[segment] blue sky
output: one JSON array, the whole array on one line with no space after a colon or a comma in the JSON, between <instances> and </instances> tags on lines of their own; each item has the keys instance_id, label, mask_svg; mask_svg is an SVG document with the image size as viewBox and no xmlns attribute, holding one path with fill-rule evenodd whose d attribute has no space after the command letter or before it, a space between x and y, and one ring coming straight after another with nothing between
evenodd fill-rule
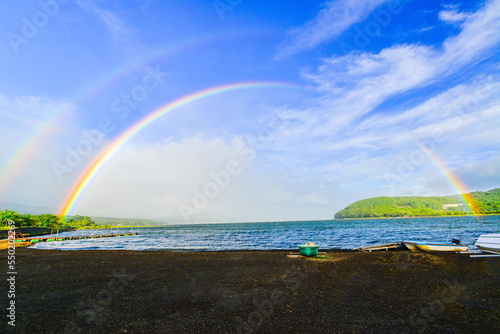
<instances>
[{"instance_id":1,"label":"blue sky","mask_svg":"<svg viewBox=\"0 0 500 334\"><path fill-rule=\"evenodd\" d=\"M83 172L119 134L157 108L183 96L215 86L255 81L284 83L281 87L243 89L204 98L166 115L134 136L105 166L84 193L73 213L97 216L160 218L170 222L248 221L327 219L354 200L383 195L444 195L457 193L443 172L443 166L470 191L500 187L500 83L499 79L500 1L271 1L66 1L46 0L6 2L0 14L0 78L0 201L59 208ZM109 119L114 127L89 146L85 133L97 133L101 120ZM72 164L68 165L68 152L86 149Z\"/></svg>"}]
</instances>

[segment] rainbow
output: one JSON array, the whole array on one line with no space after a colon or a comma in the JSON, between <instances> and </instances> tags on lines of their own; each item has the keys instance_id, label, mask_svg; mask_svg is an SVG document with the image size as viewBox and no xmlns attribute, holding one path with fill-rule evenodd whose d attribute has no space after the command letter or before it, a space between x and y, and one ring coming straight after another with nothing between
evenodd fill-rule
<instances>
[{"instance_id":1,"label":"rainbow","mask_svg":"<svg viewBox=\"0 0 500 334\"><path fill-rule=\"evenodd\" d=\"M125 60L109 70L89 81L78 90L72 94L71 100L74 105L78 106L85 101L90 99L130 72L145 67L153 61L159 61L163 58L176 55L193 49L201 45L227 40L239 39L256 35L271 34L275 32L268 32L249 30L243 30L237 31L227 30L220 32L206 32L196 35L189 37L191 38L174 41L157 48L148 51L129 58ZM61 116L64 114L59 111L48 117L42 125L35 128L19 141L4 157L0 163L0 195L7 190L12 183L16 180L19 175L29 164L29 160L33 158L36 152L39 152L39 148L49 136L57 130Z\"/></svg>"},{"instance_id":2,"label":"rainbow","mask_svg":"<svg viewBox=\"0 0 500 334\"><path fill-rule=\"evenodd\" d=\"M133 137L139 132L166 114L178 109L183 106L208 97L224 93L240 90L260 88L287 88L304 89L304 87L288 83L266 82L243 82L213 87L196 92L182 97L166 104L151 112L129 127L110 143L106 148L102 150L94 161L89 166L76 183L67 197L58 213L59 216L65 217L70 216L76 204L86 189L99 172L114 155Z\"/></svg>"},{"instance_id":3,"label":"rainbow","mask_svg":"<svg viewBox=\"0 0 500 334\"><path fill-rule=\"evenodd\" d=\"M47 119L42 122L37 126L20 141L18 145L14 146L5 156L2 163L0 163L0 195L8 190L10 186L28 164L30 159L32 159L40 149L43 142L39 137L48 137L58 129L58 125L64 114L64 107L59 107L56 111L51 113Z\"/></svg>"},{"instance_id":4,"label":"rainbow","mask_svg":"<svg viewBox=\"0 0 500 334\"><path fill-rule=\"evenodd\" d=\"M205 32L180 40L176 40L128 58L123 61L89 82L76 93L77 96L87 99L101 92L115 82L132 71L142 69L154 61L159 61L164 58L180 54L192 50L197 47L211 43L232 40L238 40L256 35L274 34L274 32L270 32L246 29L248 30L240 30L236 31L228 30L217 32Z\"/></svg>"},{"instance_id":5,"label":"rainbow","mask_svg":"<svg viewBox=\"0 0 500 334\"><path fill-rule=\"evenodd\" d=\"M473 198L468 194L467 188L460 178L453 173L446 165L436 154L423 144L415 137L408 133L407 134L415 145L430 159L442 174L455 191L463 198L464 204L469 210L473 215L478 215L479 211L477 204Z\"/></svg>"}]
</instances>

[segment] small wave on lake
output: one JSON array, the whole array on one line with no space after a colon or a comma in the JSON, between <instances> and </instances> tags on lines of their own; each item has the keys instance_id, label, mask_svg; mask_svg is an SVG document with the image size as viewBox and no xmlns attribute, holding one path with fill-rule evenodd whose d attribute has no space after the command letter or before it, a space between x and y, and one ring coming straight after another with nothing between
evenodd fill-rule
<instances>
[{"instance_id":1,"label":"small wave on lake","mask_svg":"<svg viewBox=\"0 0 500 334\"><path fill-rule=\"evenodd\" d=\"M307 242L314 242L322 249L351 249L359 246L406 241L434 241L447 242L452 238L460 239L463 244L473 245L481 234L500 233L500 216L494 216L478 216L377 219L285 222L236 223L169 225L160 227L128 228L119 228L95 230L83 230L60 233L59 237L70 236L99 235L138 232L138 235L130 236L35 243L31 248L42 249L75 250L155 250L188 251L256 250L296 250L298 245Z\"/></svg>"}]
</instances>

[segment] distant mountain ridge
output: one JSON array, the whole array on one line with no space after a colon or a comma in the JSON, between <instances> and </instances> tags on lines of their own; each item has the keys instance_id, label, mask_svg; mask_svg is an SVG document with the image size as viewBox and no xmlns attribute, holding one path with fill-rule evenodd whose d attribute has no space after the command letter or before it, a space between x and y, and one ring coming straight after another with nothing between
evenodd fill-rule
<instances>
[{"instance_id":1,"label":"distant mountain ridge","mask_svg":"<svg viewBox=\"0 0 500 334\"><path fill-rule=\"evenodd\" d=\"M48 214L46 213L56 214L58 210L55 208L36 206L27 205L16 203L4 202L0 202L0 210L10 210L15 211L21 214Z\"/></svg>"},{"instance_id":2,"label":"distant mountain ridge","mask_svg":"<svg viewBox=\"0 0 500 334\"><path fill-rule=\"evenodd\" d=\"M457 215L464 215L472 213L470 207L474 207L477 214L493 214L500 213L500 188L496 188L485 192L479 191L469 193L467 197L472 203L467 203L462 195L415 197L417 196L399 197L377 197L361 200L353 203L335 214L335 219L352 218L371 218L394 217L411 217Z\"/></svg>"}]
</instances>

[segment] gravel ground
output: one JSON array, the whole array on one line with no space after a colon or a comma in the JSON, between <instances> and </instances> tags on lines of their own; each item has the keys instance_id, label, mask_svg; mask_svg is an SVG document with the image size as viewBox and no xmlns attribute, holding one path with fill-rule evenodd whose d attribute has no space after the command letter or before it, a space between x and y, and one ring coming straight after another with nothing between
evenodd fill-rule
<instances>
[{"instance_id":1,"label":"gravel ground","mask_svg":"<svg viewBox=\"0 0 500 334\"><path fill-rule=\"evenodd\" d=\"M461 254L396 251L364 253L327 250L322 259L291 258L283 251L206 252L190 253L119 251L46 251L18 247L16 254L15 299L4 299L10 287L4 270L1 306L6 314L9 300L15 300L15 328L5 322L11 320L3 316L0 332L33 333L426 333L498 333L500 326L500 258L474 258ZM2 252L1 258L7 269L7 252Z\"/></svg>"}]
</instances>

